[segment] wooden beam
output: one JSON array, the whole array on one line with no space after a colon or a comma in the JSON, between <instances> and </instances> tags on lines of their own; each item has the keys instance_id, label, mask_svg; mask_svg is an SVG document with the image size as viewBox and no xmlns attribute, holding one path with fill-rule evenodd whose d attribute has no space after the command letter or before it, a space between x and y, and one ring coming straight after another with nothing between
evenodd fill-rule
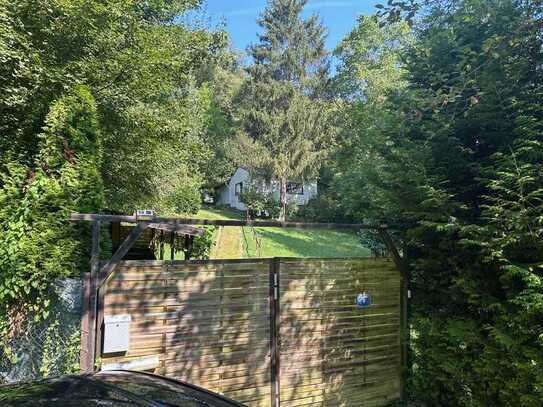
<instances>
[{"instance_id":1,"label":"wooden beam","mask_svg":"<svg viewBox=\"0 0 543 407\"><path fill-rule=\"evenodd\" d=\"M378 230L381 237L386 246L389 251L396 266L401 273L402 277L407 278L407 269L404 260L397 249L395 244L387 230L383 228L379 228Z\"/></svg>"},{"instance_id":2,"label":"wooden beam","mask_svg":"<svg viewBox=\"0 0 543 407\"><path fill-rule=\"evenodd\" d=\"M147 227L147 223L141 222L134 228L133 228L129 234L121 244L110 260L102 267L100 275L102 275L100 278L98 288L101 288L107 280L111 275L119 263L124 257L143 232Z\"/></svg>"},{"instance_id":3,"label":"wooden beam","mask_svg":"<svg viewBox=\"0 0 543 407\"><path fill-rule=\"evenodd\" d=\"M159 252L159 256L160 260L164 260L164 232L162 229L160 232Z\"/></svg>"},{"instance_id":4,"label":"wooden beam","mask_svg":"<svg viewBox=\"0 0 543 407\"><path fill-rule=\"evenodd\" d=\"M91 333L94 329L94 324L91 328L90 315L90 305L91 285L90 272L82 272L81 276L83 284L83 297L81 319L81 334L80 338L81 343L80 350L80 369L82 373L92 373L92 350L90 337Z\"/></svg>"},{"instance_id":5,"label":"wooden beam","mask_svg":"<svg viewBox=\"0 0 543 407\"><path fill-rule=\"evenodd\" d=\"M205 225L228 226L243 226L266 227L292 228L299 229L349 229L353 230L368 229L386 229L389 227L384 224L378 224L374 225L368 224L323 223L284 222L272 221L233 220L216 220L192 218L173 218L155 217L147 223L165 223L177 225ZM70 218L72 221L91 221L99 219L103 221L138 223L136 216L119 215L85 214L73 213Z\"/></svg>"},{"instance_id":6,"label":"wooden beam","mask_svg":"<svg viewBox=\"0 0 543 407\"><path fill-rule=\"evenodd\" d=\"M179 266L188 265L211 265L234 264L242 263L243 264L251 264L260 265L269 263L270 258L244 258L242 259L203 259L181 260L175 260L171 264ZM122 264L130 267L147 266L163 266L165 262L158 260L124 260ZM329 258L319 258L319 260L325 260Z\"/></svg>"},{"instance_id":7,"label":"wooden beam","mask_svg":"<svg viewBox=\"0 0 543 407\"><path fill-rule=\"evenodd\" d=\"M93 224L92 235L92 245L90 263L90 275L84 279L84 296L82 317L81 336L80 367L83 372L87 373L91 373L94 369L96 350L96 345L95 341L96 335L97 295L97 288L99 272L100 250L100 243L101 221L96 219Z\"/></svg>"},{"instance_id":8,"label":"wooden beam","mask_svg":"<svg viewBox=\"0 0 543 407\"><path fill-rule=\"evenodd\" d=\"M101 356L102 354L102 347L103 329L104 313L105 291L106 286L98 287L97 294L97 300L96 323L96 337L95 341L96 345L95 344L96 351L95 349L95 354Z\"/></svg>"},{"instance_id":9,"label":"wooden beam","mask_svg":"<svg viewBox=\"0 0 543 407\"><path fill-rule=\"evenodd\" d=\"M184 259L189 261L192 257L193 248L194 236L192 235L185 235L184 240L184 255L185 255Z\"/></svg>"},{"instance_id":10,"label":"wooden beam","mask_svg":"<svg viewBox=\"0 0 543 407\"><path fill-rule=\"evenodd\" d=\"M136 217L131 215L118 215L96 214L90 214L72 213L69 220L76 221L91 221L100 220L106 222L128 222L133 223L137 222Z\"/></svg>"}]
</instances>

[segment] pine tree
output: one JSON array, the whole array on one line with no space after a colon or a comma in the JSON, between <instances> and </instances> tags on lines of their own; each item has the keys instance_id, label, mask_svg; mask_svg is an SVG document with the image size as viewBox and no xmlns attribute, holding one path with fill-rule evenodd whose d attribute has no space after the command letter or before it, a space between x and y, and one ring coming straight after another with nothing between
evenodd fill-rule
<instances>
[{"instance_id":1,"label":"pine tree","mask_svg":"<svg viewBox=\"0 0 543 407\"><path fill-rule=\"evenodd\" d=\"M241 121L243 137L248 136L258 150L266 152L264 157L259 157L259 163L243 163L253 164L279 183L281 210L280 219L284 220L286 214L287 196L286 190L288 181L300 181L316 176L320 161L333 142L333 131L330 125L329 108L322 99L327 85L329 70L328 54L325 48L325 30L315 14L304 21L300 14L308 0L271 0L258 22L263 30L258 43L251 46L249 50L255 62L248 69L250 75L241 92L241 106L239 114Z\"/></svg>"},{"instance_id":2,"label":"pine tree","mask_svg":"<svg viewBox=\"0 0 543 407\"><path fill-rule=\"evenodd\" d=\"M255 62L249 70L254 80L265 81L271 80L291 83L298 89L309 95L321 95L325 87L328 78L330 65L327 51L325 47L326 30L319 20L318 16L314 14L304 21L300 15L308 0L270 0L266 9L257 22L264 31L259 36L259 43L249 46L249 52Z\"/></svg>"}]
</instances>

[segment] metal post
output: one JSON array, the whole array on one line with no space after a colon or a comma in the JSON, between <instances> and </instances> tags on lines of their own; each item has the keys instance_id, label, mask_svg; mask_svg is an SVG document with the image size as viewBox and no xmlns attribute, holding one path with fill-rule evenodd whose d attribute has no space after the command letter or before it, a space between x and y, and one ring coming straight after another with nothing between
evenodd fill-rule
<instances>
[{"instance_id":1,"label":"metal post","mask_svg":"<svg viewBox=\"0 0 543 407\"><path fill-rule=\"evenodd\" d=\"M395 264L401 275L400 296L400 329L401 351L401 362L402 366L400 395L402 401L406 401L406 387L408 376L408 357L410 337L408 315L409 291L409 276L406 264L396 247L390 235L386 229L380 227L379 232L392 257Z\"/></svg>"},{"instance_id":2,"label":"metal post","mask_svg":"<svg viewBox=\"0 0 543 407\"><path fill-rule=\"evenodd\" d=\"M279 285L280 263L279 258L274 258L270 260L269 286L270 320L270 346L271 378L271 407L280 407L280 357L279 340L280 318L280 296Z\"/></svg>"},{"instance_id":3,"label":"metal post","mask_svg":"<svg viewBox=\"0 0 543 407\"><path fill-rule=\"evenodd\" d=\"M162 230L161 229L160 233L159 252L160 260L164 260L164 231Z\"/></svg>"}]
</instances>

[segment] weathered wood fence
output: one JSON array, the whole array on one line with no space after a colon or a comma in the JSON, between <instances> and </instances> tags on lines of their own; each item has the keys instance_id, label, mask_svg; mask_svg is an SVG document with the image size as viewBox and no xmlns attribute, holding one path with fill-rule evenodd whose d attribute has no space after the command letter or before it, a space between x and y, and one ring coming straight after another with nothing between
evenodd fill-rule
<instances>
[{"instance_id":1,"label":"weathered wood fence","mask_svg":"<svg viewBox=\"0 0 543 407\"><path fill-rule=\"evenodd\" d=\"M91 253L91 274L87 274L81 335L81 369L89 373L99 367L97 361L102 358L102 368L143 368L205 386L252 406L380 406L398 398L405 399L405 381L407 369L408 315L408 271L385 225L307 223L150 217L146 219L134 215L72 214L72 221L93 221L93 241ZM247 226L311 229L318 228L360 230L375 230L382 237L392 259L291 259L285 258L263 259L190 261L131 261L123 260L131 248L148 228L157 226L169 230L187 229L192 225ZM128 351L120 354L103 353L104 318L127 314L132 318ZM100 260L100 231L102 222L128 222L136 225L104 264ZM354 300L361 292L371 296L371 305L360 309Z\"/></svg>"},{"instance_id":2,"label":"weathered wood fence","mask_svg":"<svg viewBox=\"0 0 543 407\"><path fill-rule=\"evenodd\" d=\"M308 259L275 258L267 259L189 261L121 261L102 291L103 307L100 312L105 316L129 314L131 318L129 350L123 354L101 354L103 366L121 364L157 355L156 373L192 382L223 394L251 406L381 406L400 398L403 384L402 366L403 356L401 336L402 300L402 276L392 260L367 258L337 259ZM362 309L355 304L357 294L365 292L371 297L371 305Z\"/></svg>"}]
</instances>

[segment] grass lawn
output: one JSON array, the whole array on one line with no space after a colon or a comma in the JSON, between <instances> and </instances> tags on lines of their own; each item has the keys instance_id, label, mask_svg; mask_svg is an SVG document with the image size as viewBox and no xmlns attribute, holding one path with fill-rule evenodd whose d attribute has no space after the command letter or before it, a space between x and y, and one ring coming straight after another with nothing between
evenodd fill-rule
<instances>
[{"instance_id":1,"label":"grass lawn","mask_svg":"<svg viewBox=\"0 0 543 407\"><path fill-rule=\"evenodd\" d=\"M241 212L226 208L217 208L207 207L202 209L193 217L198 218L202 218L214 220L238 220L243 218L243 214Z\"/></svg>"},{"instance_id":2,"label":"grass lawn","mask_svg":"<svg viewBox=\"0 0 543 407\"><path fill-rule=\"evenodd\" d=\"M228 227L217 227L214 233L215 244L211 252L211 258L218 259L231 259L255 257L343 257L370 256L370 250L362 246L354 232L342 230L330 230L326 229L304 230L276 228ZM235 210L224 208L204 208L193 217L217 220L233 220L242 219L244 214ZM169 244L165 242L165 259L170 259L170 251ZM181 260L185 258L183 253L179 252L175 254L175 259ZM260 252L258 251L254 231L260 242Z\"/></svg>"},{"instance_id":3,"label":"grass lawn","mask_svg":"<svg viewBox=\"0 0 543 407\"><path fill-rule=\"evenodd\" d=\"M211 258L222 259L248 257L243 255L241 228L237 227L217 227L213 236L215 241L215 245L211 252ZM186 217L203 218L213 220L235 220L241 218L241 213L225 208L218 209L214 208L202 208L195 216L191 215ZM164 246L165 260L170 259L170 245L166 242ZM181 252L176 252L174 256L175 260L184 260L184 254ZM158 249L157 254L158 257Z\"/></svg>"},{"instance_id":4,"label":"grass lawn","mask_svg":"<svg viewBox=\"0 0 543 407\"><path fill-rule=\"evenodd\" d=\"M369 256L371 251L361 245L355 233L350 231L321 229L309 230L303 230L276 228L255 228L254 230L261 242L260 251L260 257L332 257ZM258 257L257 246L252 227L219 227L215 233L215 246L212 251L211 258L237 258ZM243 219L243 213L230 209L204 208L195 217L210 219Z\"/></svg>"},{"instance_id":5,"label":"grass lawn","mask_svg":"<svg viewBox=\"0 0 543 407\"><path fill-rule=\"evenodd\" d=\"M211 252L211 258L220 259L233 259L246 257L243 250L241 228L239 227L217 227L214 233L215 246L213 248ZM221 209L213 208L202 208L195 217L216 220L235 220L241 218L241 213L225 208Z\"/></svg>"},{"instance_id":6,"label":"grass lawn","mask_svg":"<svg viewBox=\"0 0 543 407\"><path fill-rule=\"evenodd\" d=\"M256 234L261 240L261 244L260 253L261 257L339 257L362 256L370 256L370 250L362 246L357 236L354 232L341 231L337 230L303 230L276 228L255 228ZM248 257L258 257L255 237L250 227L243 227L244 247Z\"/></svg>"}]
</instances>

